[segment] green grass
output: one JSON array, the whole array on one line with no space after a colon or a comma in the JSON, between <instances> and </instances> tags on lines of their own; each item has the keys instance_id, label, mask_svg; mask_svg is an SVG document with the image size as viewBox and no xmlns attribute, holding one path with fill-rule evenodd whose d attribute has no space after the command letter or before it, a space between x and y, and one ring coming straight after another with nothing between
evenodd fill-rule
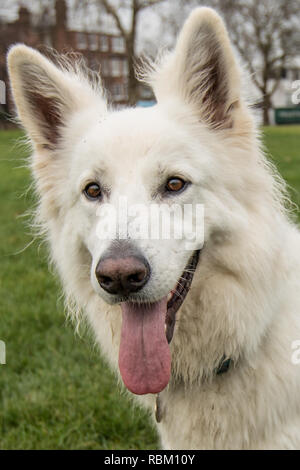
<instances>
[{"instance_id":1,"label":"green grass","mask_svg":"<svg viewBox=\"0 0 300 470\"><path fill-rule=\"evenodd\" d=\"M264 129L264 142L273 160L282 176L284 177L290 187L290 194L293 201L300 205L300 126L273 126Z\"/></svg>"},{"instance_id":2,"label":"green grass","mask_svg":"<svg viewBox=\"0 0 300 470\"><path fill-rule=\"evenodd\" d=\"M29 185L30 180L27 168L19 168L26 153L23 147L14 143L21 134L19 131L0 131L0 263L1 268L0 287L0 338L6 342L7 352L7 365L0 365L0 449L155 449L158 445L156 435L147 416L140 410L133 407L127 397L118 387L115 379L93 346L88 334L81 338L75 335L72 327L65 320L58 282L48 270L46 250L35 243L19 253L31 240L21 215L33 204L32 195L22 196ZM271 127L264 130L264 141L280 171L293 188L292 197L299 204L300 182L300 127Z\"/></svg>"},{"instance_id":3,"label":"green grass","mask_svg":"<svg viewBox=\"0 0 300 470\"><path fill-rule=\"evenodd\" d=\"M13 143L21 135L19 131L0 131L0 264L1 268L0 287L0 340L5 341L7 350L6 365L0 365L0 449L157 449L157 439L147 415L139 409L133 407L129 400L116 384L116 380L100 357L88 335L76 336L72 325L66 323L58 283L54 276L48 272L46 250L35 243L22 252L17 254L32 240L21 216L33 203L31 195L22 196L30 182L28 169L19 168L26 153L22 146Z\"/></svg>"}]
</instances>

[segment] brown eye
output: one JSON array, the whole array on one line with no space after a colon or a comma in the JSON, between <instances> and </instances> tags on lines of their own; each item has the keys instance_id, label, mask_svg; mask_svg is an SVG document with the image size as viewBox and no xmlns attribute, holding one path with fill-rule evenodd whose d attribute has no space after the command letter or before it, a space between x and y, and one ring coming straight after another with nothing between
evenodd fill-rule
<instances>
[{"instance_id":1,"label":"brown eye","mask_svg":"<svg viewBox=\"0 0 300 470\"><path fill-rule=\"evenodd\" d=\"M93 183L89 183L85 188L84 191L83 191L86 197L91 200L96 200L101 198L102 194L99 184L92 182Z\"/></svg>"},{"instance_id":2,"label":"brown eye","mask_svg":"<svg viewBox=\"0 0 300 470\"><path fill-rule=\"evenodd\" d=\"M169 192L178 192L182 190L186 185L186 182L180 178L171 178L167 181L166 186L166 190Z\"/></svg>"}]
</instances>

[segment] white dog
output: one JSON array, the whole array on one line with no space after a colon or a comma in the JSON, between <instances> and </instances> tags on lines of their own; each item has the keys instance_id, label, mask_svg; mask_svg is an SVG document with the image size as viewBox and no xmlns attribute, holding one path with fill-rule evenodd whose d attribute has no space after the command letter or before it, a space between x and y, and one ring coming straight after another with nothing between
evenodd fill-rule
<instances>
[{"instance_id":1,"label":"white dog","mask_svg":"<svg viewBox=\"0 0 300 470\"><path fill-rule=\"evenodd\" d=\"M154 108L113 111L107 108L100 81L90 82L79 66L55 65L36 51L23 45L13 46L8 57L10 79L19 117L33 144L32 168L40 199L38 219L46 235L68 299L85 313L106 356L114 369L119 370L126 386L155 416L163 447L167 449L249 449L300 448L300 369L293 359L293 349L300 337L300 234L286 213L284 184L264 156L253 117L242 96L240 73L222 19L211 9L199 8L192 13L183 28L174 51L152 70L149 81L158 100ZM101 208L108 204L114 212L122 195L129 207L137 202L145 206L203 204L205 213L203 246L188 251L184 238L161 239L124 237L113 240L101 238L98 233Z\"/></svg>"}]
</instances>

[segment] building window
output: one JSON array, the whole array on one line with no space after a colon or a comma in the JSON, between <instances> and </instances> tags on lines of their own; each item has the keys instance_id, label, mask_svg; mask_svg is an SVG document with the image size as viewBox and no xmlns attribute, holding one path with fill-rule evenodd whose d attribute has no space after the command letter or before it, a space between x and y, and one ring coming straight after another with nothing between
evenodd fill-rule
<instances>
[{"instance_id":1,"label":"building window","mask_svg":"<svg viewBox=\"0 0 300 470\"><path fill-rule=\"evenodd\" d=\"M110 62L111 68L111 76L113 77L117 77L121 76L121 61L118 59L113 58Z\"/></svg>"},{"instance_id":2,"label":"building window","mask_svg":"<svg viewBox=\"0 0 300 470\"><path fill-rule=\"evenodd\" d=\"M121 75L127 77L129 75L128 70L128 64L126 59L125 59L121 61Z\"/></svg>"},{"instance_id":3,"label":"building window","mask_svg":"<svg viewBox=\"0 0 300 470\"><path fill-rule=\"evenodd\" d=\"M280 72L280 78L282 79L286 79L287 77L287 70L284 68L282 68ZM271 78L274 78L274 74L273 73Z\"/></svg>"},{"instance_id":4,"label":"building window","mask_svg":"<svg viewBox=\"0 0 300 470\"><path fill-rule=\"evenodd\" d=\"M110 67L109 60L105 59L104 58L101 62L101 74L103 77L107 77L110 76Z\"/></svg>"},{"instance_id":5,"label":"building window","mask_svg":"<svg viewBox=\"0 0 300 470\"><path fill-rule=\"evenodd\" d=\"M100 39L100 50L103 52L107 52L109 49L109 44L108 37L106 36L101 36Z\"/></svg>"},{"instance_id":6,"label":"building window","mask_svg":"<svg viewBox=\"0 0 300 470\"><path fill-rule=\"evenodd\" d=\"M87 49L87 38L85 33L78 32L76 36L77 48L81 50Z\"/></svg>"},{"instance_id":7,"label":"building window","mask_svg":"<svg viewBox=\"0 0 300 470\"><path fill-rule=\"evenodd\" d=\"M116 84L112 84L111 87L110 87L113 98L116 101L120 101L125 100L128 98L125 85L121 83L114 83Z\"/></svg>"},{"instance_id":8,"label":"building window","mask_svg":"<svg viewBox=\"0 0 300 470\"><path fill-rule=\"evenodd\" d=\"M97 34L90 34L89 37L89 49L94 51L98 49L98 38Z\"/></svg>"},{"instance_id":9,"label":"building window","mask_svg":"<svg viewBox=\"0 0 300 470\"><path fill-rule=\"evenodd\" d=\"M124 53L125 51L125 42L123 38L121 37L113 37L112 40L112 48L113 52Z\"/></svg>"},{"instance_id":10,"label":"building window","mask_svg":"<svg viewBox=\"0 0 300 470\"><path fill-rule=\"evenodd\" d=\"M300 69L294 69L292 74L293 76L292 75L292 80L295 81L300 79Z\"/></svg>"}]
</instances>

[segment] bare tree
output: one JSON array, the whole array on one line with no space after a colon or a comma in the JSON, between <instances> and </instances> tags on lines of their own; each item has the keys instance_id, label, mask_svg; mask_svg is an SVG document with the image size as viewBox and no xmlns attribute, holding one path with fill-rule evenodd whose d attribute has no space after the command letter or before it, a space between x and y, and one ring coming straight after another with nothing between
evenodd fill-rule
<instances>
[{"instance_id":1,"label":"bare tree","mask_svg":"<svg viewBox=\"0 0 300 470\"><path fill-rule=\"evenodd\" d=\"M300 4L299 0L222 0L218 2L218 7L225 17L231 38L237 49L244 60L252 76L253 81L261 97L264 124L269 124L269 111L272 106L272 98L279 85L282 76L292 57L299 55L299 32Z\"/></svg>"},{"instance_id":2,"label":"bare tree","mask_svg":"<svg viewBox=\"0 0 300 470\"><path fill-rule=\"evenodd\" d=\"M134 65L137 58L137 29L140 13L146 9L165 2L167 0L88 0L80 1L80 8L89 8L94 7L100 17L102 12L111 17L118 32L124 39L128 64L128 86L129 104L135 104L138 98L138 82L136 78Z\"/></svg>"},{"instance_id":3,"label":"bare tree","mask_svg":"<svg viewBox=\"0 0 300 470\"><path fill-rule=\"evenodd\" d=\"M231 39L248 68L260 98L258 105L262 107L264 124L269 124L269 111L272 106L272 98L278 87L286 68L290 65L293 58L300 55L300 0L182 0L178 0L175 2L167 2L164 9L160 12L162 25L161 36L166 44L172 44L175 36L181 28L183 20L193 8L204 4L218 10L225 19Z\"/></svg>"}]
</instances>

